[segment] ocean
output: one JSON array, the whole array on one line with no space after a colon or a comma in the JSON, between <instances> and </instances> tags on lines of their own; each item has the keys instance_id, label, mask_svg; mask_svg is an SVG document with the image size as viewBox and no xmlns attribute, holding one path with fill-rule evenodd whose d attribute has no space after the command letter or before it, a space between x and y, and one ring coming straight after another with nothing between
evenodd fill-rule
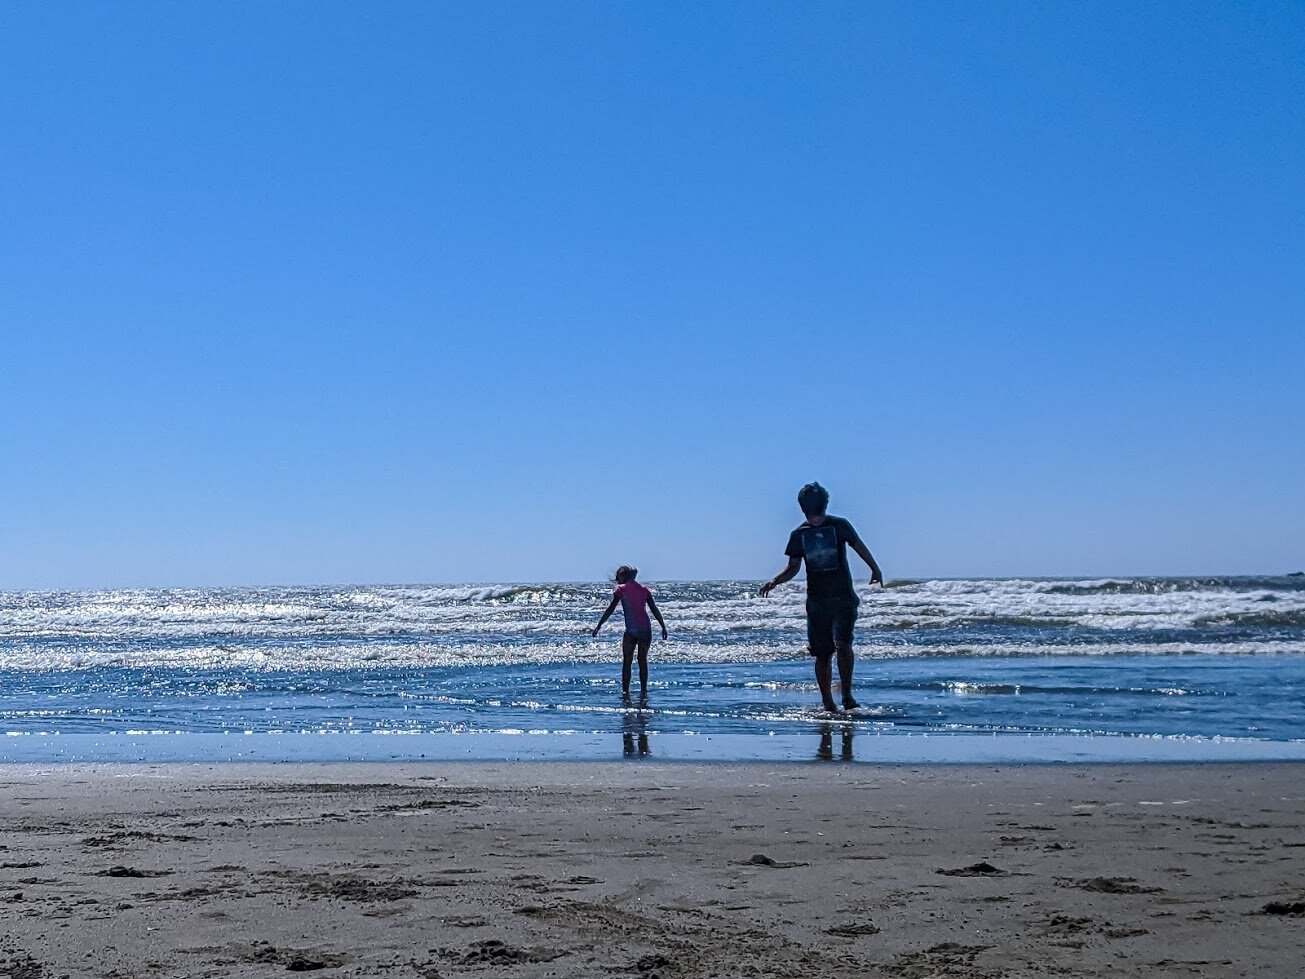
<instances>
[{"instance_id":1,"label":"ocean","mask_svg":"<svg viewBox=\"0 0 1305 979\"><path fill-rule=\"evenodd\" d=\"M648 702L629 706L620 700L620 612L597 640L588 634L611 594L607 583L290 587L0 592L0 761L40 764L79 761L325 760L679 758L733 760L844 760L881 762L1255 760L1305 757L1305 576L1179 578L899 580L882 589L860 585L856 685L861 710L832 717L821 712L805 642L803 584L794 582L763 601L753 581L649 582L668 621L671 639L653 644Z\"/></svg>"}]
</instances>

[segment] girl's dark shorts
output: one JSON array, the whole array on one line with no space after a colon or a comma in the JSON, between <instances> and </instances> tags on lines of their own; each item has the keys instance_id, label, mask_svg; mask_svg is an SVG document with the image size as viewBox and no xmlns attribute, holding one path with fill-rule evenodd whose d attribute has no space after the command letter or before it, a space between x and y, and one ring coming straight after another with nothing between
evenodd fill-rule
<instances>
[{"instance_id":1,"label":"girl's dark shorts","mask_svg":"<svg viewBox=\"0 0 1305 979\"><path fill-rule=\"evenodd\" d=\"M853 641L853 631L858 612L858 601L842 599L807 601L808 636L810 656L826 659L834 654L836 645L850 646Z\"/></svg>"},{"instance_id":2,"label":"girl's dark shorts","mask_svg":"<svg viewBox=\"0 0 1305 979\"><path fill-rule=\"evenodd\" d=\"M624 637L638 644L642 644L647 645L651 643L652 637L651 629L647 631L635 630L625 630Z\"/></svg>"}]
</instances>

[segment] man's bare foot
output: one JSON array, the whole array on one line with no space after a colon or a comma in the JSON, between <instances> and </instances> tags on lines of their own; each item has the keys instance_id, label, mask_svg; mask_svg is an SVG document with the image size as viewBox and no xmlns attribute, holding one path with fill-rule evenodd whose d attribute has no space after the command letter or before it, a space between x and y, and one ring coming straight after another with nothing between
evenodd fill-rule
<instances>
[{"instance_id":1,"label":"man's bare foot","mask_svg":"<svg viewBox=\"0 0 1305 979\"><path fill-rule=\"evenodd\" d=\"M832 699L823 701L823 710L833 713L838 713L838 707Z\"/></svg>"},{"instance_id":2,"label":"man's bare foot","mask_svg":"<svg viewBox=\"0 0 1305 979\"><path fill-rule=\"evenodd\" d=\"M843 706L844 710L853 710L860 707L859 703L851 696L848 695L843 697Z\"/></svg>"}]
</instances>

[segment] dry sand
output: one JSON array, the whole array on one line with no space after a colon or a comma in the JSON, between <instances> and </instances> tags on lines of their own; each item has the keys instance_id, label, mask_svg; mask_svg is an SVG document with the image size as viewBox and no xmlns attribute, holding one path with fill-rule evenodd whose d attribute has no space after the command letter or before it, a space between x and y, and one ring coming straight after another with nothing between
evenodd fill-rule
<instances>
[{"instance_id":1,"label":"dry sand","mask_svg":"<svg viewBox=\"0 0 1305 979\"><path fill-rule=\"evenodd\" d=\"M1299 976L1305 955L1305 765L1073 767L882 767L831 764L668 764L646 761L621 764L576 763L0 768L0 976L22 979L62 976L272 976L303 970L330 976L786 977Z\"/></svg>"}]
</instances>

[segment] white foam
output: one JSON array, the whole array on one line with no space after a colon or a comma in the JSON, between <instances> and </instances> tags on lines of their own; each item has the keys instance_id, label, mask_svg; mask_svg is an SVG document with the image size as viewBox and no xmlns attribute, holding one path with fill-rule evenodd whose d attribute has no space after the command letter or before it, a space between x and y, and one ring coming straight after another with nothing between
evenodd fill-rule
<instances>
[{"instance_id":1,"label":"white foam","mask_svg":"<svg viewBox=\"0 0 1305 979\"><path fill-rule=\"evenodd\" d=\"M620 631L617 622L597 641L588 634L611 594L606 582L581 585L486 584L482 585L143 590L0 593L0 669L79 669L116 666L271 669L577 662L609 662ZM1305 653L1305 589L1285 580L1103 579L1078 580L982 579L896 582L886 589L862 586L858 638L861 653L882 658L927 655L996 656L1042 654L1079 655L1214 653L1297 655ZM800 582L782 586L768 599L758 598L752 581L654 584L672 632L672 641L654 646L654 657L675 662L742 663L801 657L805 646L805 588ZM1189 642L1164 633L1176 630L1191 633Z\"/></svg>"}]
</instances>

